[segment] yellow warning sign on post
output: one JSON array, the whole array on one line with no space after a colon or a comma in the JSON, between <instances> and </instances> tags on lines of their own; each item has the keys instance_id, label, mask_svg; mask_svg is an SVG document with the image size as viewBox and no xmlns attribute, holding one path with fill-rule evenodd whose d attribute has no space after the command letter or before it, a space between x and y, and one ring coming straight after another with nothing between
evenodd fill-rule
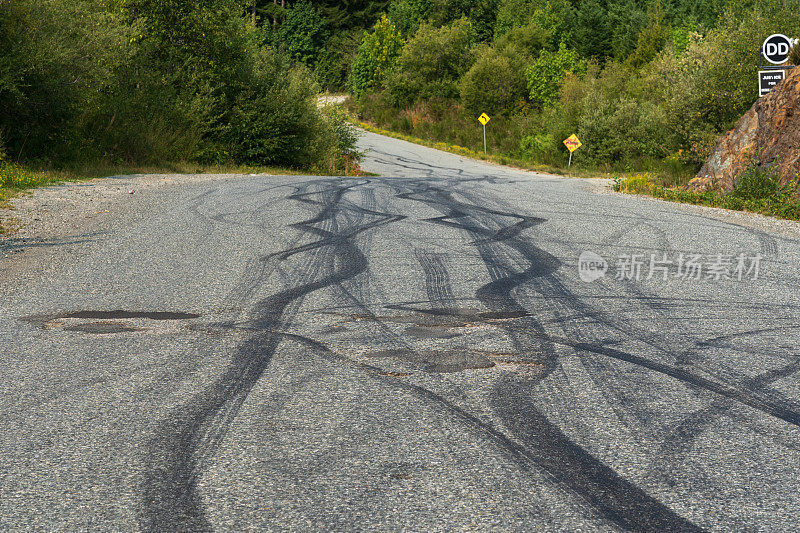
<instances>
[{"instance_id":1,"label":"yellow warning sign on post","mask_svg":"<svg viewBox=\"0 0 800 533\"><path fill-rule=\"evenodd\" d=\"M574 134L563 141L563 142L571 153L573 152L582 146L582 144L578 137Z\"/></svg>"},{"instance_id":2,"label":"yellow warning sign on post","mask_svg":"<svg viewBox=\"0 0 800 533\"><path fill-rule=\"evenodd\" d=\"M481 124L485 126L491 119L486 113L482 113L478 119Z\"/></svg>"}]
</instances>

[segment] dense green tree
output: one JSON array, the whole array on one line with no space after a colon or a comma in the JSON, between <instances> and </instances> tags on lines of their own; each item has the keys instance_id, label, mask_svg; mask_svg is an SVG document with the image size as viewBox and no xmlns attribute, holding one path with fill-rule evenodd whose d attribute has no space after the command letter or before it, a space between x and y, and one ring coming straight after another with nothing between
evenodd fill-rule
<instances>
[{"instance_id":1,"label":"dense green tree","mask_svg":"<svg viewBox=\"0 0 800 533\"><path fill-rule=\"evenodd\" d=\"M306 0L301 0L295 4L288 11L285 19L280 26L278 34L281 42L286 48L291 57L304 64L310 66L314 65L328 38L329 34L326 21L322 17L314 6Z\"/></svg>"},{"instance_id":2,"label":"dense green tree","mask_svg":"<svg viewBox=\"0 0 800 533\"><path fill-rule=\"evenodd\" d=\"M416 32L420 25L430 14L434 6L433 0L394 0L389 6L388 11L388 15L405 37L412 35Z\"/></svg>"},{"instance_id":3,"label":"dense green tree","mask_svg":"<svg viewBox=\"0 0 800 533\"><path fill-rule=\"evenodd\" d=\"M373 27L373 32L366 33L360 45L351 69L350 80L351 89L356 96L360 96L366 92L380 87L386 74L394 65L403 45L403 41L398 28L384 15Z\"/></svg>"},{"instance_id":4,"label":"dense green tree","mask_svg":"<svg viewBox=\"0 0 800 533\"><path fill-rule=\"evenodd\" d=\"M357 28L359 29L368 28L379 19L382 13L386 9L389 0L314 0L314 2L328 22L330 26L338 30L344 30Z\"/></svg>"},{"instance_id":5,"label":"dense green tree","mask_svg":"<svg viewBox=\"0 0 800 533\"><path fill-rule=\"evenodd\" d=\"M524 102L526 90L524 71L520 71L512 58L491 47L485 47L479 54L477 60L467 73L461 79L459 89L461 100L466 110L477 116L484 112L492 116L507 114Z\"/></svg>"},{"instance_id":6,"label":"dense green tree","mask_svg":"<svg viewBox=\"0 0 800 533\"><path fill-rule=\"evenodd\" d=\"M391 72L387 81L388 90L398 105L406 105L419 99L432 98L458 98L458 81L467 71L474 61L473 45L475 41L475 32L471 22L464 17L450 24L440 27L425 23L406 44L397 60L396 68Z\"/></svg>"},{"instance_id":7,"label":"dense green tree","mask_svg":"<svg viewBox=\"0 0 800 533\"><path fill-rule=\"evenodd\" d=\"M569 42L583 57L593 57L602 59L609 56L612 51L612 34L608 12L600 0L582 0L577 11L577 20Z\"/></svg>"},{"instance_id":8,"label":"dense green tree","mask_svg":"<svg viewBox=\"0 0 800 533\"><path fill-rule=\"evenodd\" d=\"M581 72L585 69L585 65L576 51L569 49L562 43L558 50L554 52L543 50L532 64L527 68L526 75L531 102L541 108L549 106L557 101L561 85L568 72Z\"/></svg>"},{"instance_id":9,"label":"dense green tree","mask_svg":"<svg viewBox=\"0 0 800 533\"><path fill-rule=\"evenodd\" d=\"M432 0L433 5L427 19L436 26L442 26L464 17L468 18L472 24L479 41L488 41L492 39L497 12L498 0L483 0L479 2L472 0Z\"/></svg>"}]
</instances>

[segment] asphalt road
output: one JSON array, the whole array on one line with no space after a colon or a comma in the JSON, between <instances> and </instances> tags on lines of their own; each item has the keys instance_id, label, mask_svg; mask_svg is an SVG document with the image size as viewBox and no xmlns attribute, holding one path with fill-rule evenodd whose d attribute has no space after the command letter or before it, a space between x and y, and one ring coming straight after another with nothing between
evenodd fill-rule
<instances>
[{"instance_id":1,"label":"asphalt road","mask_svg":"<svg viewBox=\"0 0 800 533\"><path fill-rule=\"evenodd\" d=\"M137 194L104 222L2 261L28 262L27 278L0 275L0 530L212 530L611 531L793 531L800 521L800 354L798 341L800 240L719 212L611 193L598 182L545 176L489 165L370 134L361 140L370 150L364 167L382 177L346 178L252 176L188 183Z\"/></svg>"}]
</instances>

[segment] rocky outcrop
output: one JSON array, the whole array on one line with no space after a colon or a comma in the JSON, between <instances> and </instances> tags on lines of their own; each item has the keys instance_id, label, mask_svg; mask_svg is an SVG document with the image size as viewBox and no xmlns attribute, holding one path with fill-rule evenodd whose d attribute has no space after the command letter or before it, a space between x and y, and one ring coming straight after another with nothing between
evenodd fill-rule
<instances>
[{"instance_id":1,"label":"rocky outcrop","mask_svg":"<svg viewBox=\"0 0 800 533\"><path fill-rule=\"evenodd\" d=\"M710 157L695 178L689 182L689 187L695 190L705 190L711 188L731 189L746 168L753 161L763 169L774 167L784 183L797 177L800 172L800 68L793 68L785 79L766 96L759 99L731 130L720 139Z\"/></svg>"}]
</instances>

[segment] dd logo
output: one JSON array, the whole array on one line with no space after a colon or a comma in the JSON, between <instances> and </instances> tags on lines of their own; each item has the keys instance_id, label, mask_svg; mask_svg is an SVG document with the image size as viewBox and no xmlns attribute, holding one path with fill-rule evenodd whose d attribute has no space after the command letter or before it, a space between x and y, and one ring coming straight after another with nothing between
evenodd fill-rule
<instances>
[{"instance_id":1,"label":"dd logo","mask_svg":"<svg viewBox=\"0 0 800 533\"><path fill-rule=\"evenodd\" d=\"M776 65L785 63L788 59L789 54L793 43L793 41L783 34L773 34L765 40L762 46L762 52L765 59L771 63Z\"/></svg>"}]
</instances>

